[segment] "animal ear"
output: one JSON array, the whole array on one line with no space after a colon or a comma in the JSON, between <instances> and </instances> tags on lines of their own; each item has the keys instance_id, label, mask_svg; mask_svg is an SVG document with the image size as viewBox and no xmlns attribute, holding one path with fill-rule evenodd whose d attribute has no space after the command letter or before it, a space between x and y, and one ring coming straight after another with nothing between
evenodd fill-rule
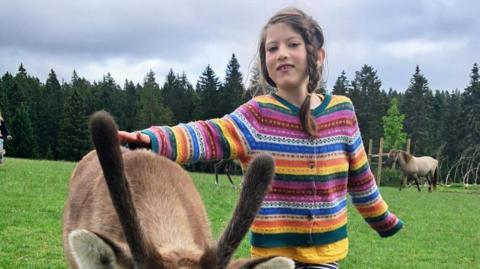
<instances>
[{"instance_id":1,"label":"animal ear","mask_svg":"<svg viewBox=\"0 0 480 269\"><path fill-rule=\"evenodd\" d=\"M406 161L408 162L412 159L412 155L411 154L407 152L403 152L403 155Z\"/></svg>"},{"instance_id":2,"label":"animal ear","mask_svg":"<svg viewBox=\"0 0 480 269\"><path fill-rule=\"evenodd\" d=\"M255 216L259 209L270 184L273 178L275 165L274 161L271 155L265 154L259 154L251 162L245 174L242 188L236 208L230 221L217 243L216 257L215 261L216 263L215 268L224 269L229 262L235 250L241 242L253 221Z\"/></svg>"},{"instance_id":3,"label":"animal ear","mask_svg":"<svg viewBox=\"0 0 480 269\"><path fill-rule=\"evenodd\" d=\"M237 260L231 263L228 267L228 269L269 269L273 268L278 269L291 269L295 268L295 264L293 260L285 257L281 257L267 257L257 258L243 259Z\"/></svg>"},{"instance_id":4,"label":"animal ear","mask_svg":"<svg viewBox=\"0 0 480 269\"><path fill-rule=\"evenodd\" d=\"M68 237L68 242L74 258L79 268L117 268L120 264L128 268L133 266L131 257L125 250L126 246L124 246L96 233L82 229L71 231Z\"/></svg>"},{"instance_id":5,"label":"animal ear","mask_svg":"<svg viewBox=\"0 0 480 269\"><path fill-rule=\"evenodd\" d=\"M135 261L141 263L142 266L146 266L151 262L155 263L157 258L152 244L149 240L143 233L138 215L135 209L128 181L125 174L124 165L118 134L117 126L112 116L104 111L100 111L91 116L90 123L90 129L92 140L94 143L96 151L108 188L111 199L124 233L126 241L133 256Z\"/></svg>"},{"instance_id":6,"label":"animal ear","mask_svg":"<svg viewBox=\"0 0 480 269\"><path fill-rule=\"evenodd\" d=\"M216 245L207 248L204 253L200 259L200 263L202 268L214 268L215 264L216 264L217 254L217 247Z\"/></svg>"}]
</instances>

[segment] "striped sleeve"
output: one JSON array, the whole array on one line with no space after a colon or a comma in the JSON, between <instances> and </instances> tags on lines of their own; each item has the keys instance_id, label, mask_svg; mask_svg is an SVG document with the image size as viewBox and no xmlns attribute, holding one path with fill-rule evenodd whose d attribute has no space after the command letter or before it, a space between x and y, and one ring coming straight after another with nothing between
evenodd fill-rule
<instances>
[{"instance_id":1,"label":"striped sleeve","mask_svg":"<svg viewBox=\"0 0 480 269\"><path fill-rule=\"evenodd\" d=\"M352 199L352 203L370 226L372 228L378 232L381 237L388 237L393 235L399 231L403 226L403 222L388 210L388 206L382 198L378 188L373 174L370 169L366 153L364 148L355 113L352 113L353 120L351 135L347 150L349 158L348 191Z\"/></svg>"},{"instance_id":2,"label":"striped sleeve","mask_svg":"<svg viewBox=\"0 0 480 269\"><path fill-rule=\"evenodd\" d=\"M196 121L184 124L184 123L172 127L168 126L154 126L141 131L150 137L152 151L164 156L180 164L193 163L199 161L205 161L227 159L241 159L247 155L247 149L244 137L241 131L238 127L238 117L233 116L243 111L242 106L233 113L220 118L202 121Z\"/></svg>"}]
</instances>

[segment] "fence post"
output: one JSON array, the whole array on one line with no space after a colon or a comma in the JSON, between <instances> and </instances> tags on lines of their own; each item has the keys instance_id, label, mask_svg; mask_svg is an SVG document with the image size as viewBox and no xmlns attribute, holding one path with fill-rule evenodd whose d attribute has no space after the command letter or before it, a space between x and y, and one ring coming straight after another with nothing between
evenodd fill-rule
<instances>
[{"instance_id":1,"label":"fence post","mask_svg":"<svg viewBox=\"0 0 480 269\"><path fill-rule=\"evenodd\" d=\"M381 136L380 141L378 157L377 178L376 176L377 186L380 186L381 178L382 167L383 157L383 150L384 138L382 137Z\"/></svg>"},{"instance_id":2,"label":"fence post","mask_svg":"<svg viewBox=\"0 0 480 269\"><path fill-rule=\"evenodd\" d=\"M409 138L407 139L406 152L409 153L410 153L411 139ZM404 187L408 186L407 185L407 176L404 175L402 179L403 188Z\"/></svg>"},{"instance_id":3,"label":"fence post","mask_svg":"<svg viewBox=\"0 0 480 269\"><path fill-rule=\"evenodd\" d=\"M367 154L369 165L371 164L371 160L373 141L372 139L369 139L368 152L368 156Z\"/></svg>"}]
</instances>

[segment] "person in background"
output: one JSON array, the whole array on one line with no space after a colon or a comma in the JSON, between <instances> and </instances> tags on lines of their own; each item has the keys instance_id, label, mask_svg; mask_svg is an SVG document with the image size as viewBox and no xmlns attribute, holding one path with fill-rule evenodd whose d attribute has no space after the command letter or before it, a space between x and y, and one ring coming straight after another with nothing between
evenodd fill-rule
<instances>
[{"instance_id":1,"label":"person in background","mask_svg":"<svg viewBox=\"0 0 480 269\"><path fill-rule=\"evenodd\" d=\"M0 163L4 162L3 161L3 157L5 154L4 145L4 141L7 140L11 140L13 136L9 135L8 129L0 111Z\"/></svg>"},{"instance_id":2,"label":"person in background","mask_svg":"<svg viewBox=\"0 0 480 269\"><path fill-rule=\"evenodd\" d=\"M289 257L296 262L296 268L339 268L338 262L346 257L348 252L347 217L347 193L351 195L353 204L368 224L382 237L388 237L397 233L403 226L403 222L390 212L378 189L365 152L354 108L349 97L316 93L321 78L325 56L323 31L316 21L299 9L287 8L274 15L263 28L259 45L259 55L262 75L269 84L276 89L275 93L257 96L222 118L188 123L175 126L153 126L140 132L130 132L119 131L118 136L121 142L144 146L179 163L189 163L205 160L239 159L245 169L254 154L266 152L272 155L276 164L274 180L251 227L251 254L256 257L277 255Z\"/></svg>"}]
</instances>

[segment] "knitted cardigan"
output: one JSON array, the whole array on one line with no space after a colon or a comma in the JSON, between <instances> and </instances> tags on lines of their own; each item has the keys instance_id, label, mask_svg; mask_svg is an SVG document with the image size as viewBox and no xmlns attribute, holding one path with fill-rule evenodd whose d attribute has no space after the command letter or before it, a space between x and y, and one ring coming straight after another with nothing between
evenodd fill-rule
<instances>
[{"instance_id":1,"label":"knitted cardigan","mask_svg":"<svg viewBox=\"0 0 480 269\"><path fill-rule=\"evenodd\" d=\"M276 94L257 97L242 105L232 113L220 119L193 122L172 127L161 126L151 127L141 132L150 135L152 150L179 163L190 163L202 160L240 159L244 170L253 155L260 152L268 152L273 156L276 165L274 179L251 228L251 243L253 247L264 248L307 247L326 245L347 238L347 191L350 195L352 203L369 225L383 237L391 236L401 229L403 224L396 216L388 211L387 206L380 194L369 166L359 130L353 106L350 100L345 96L326 95L323 101L312 113L317 125L317 136L313 138L303 131L298 115L300 109Z\"/></svg>"}]
</instances>

